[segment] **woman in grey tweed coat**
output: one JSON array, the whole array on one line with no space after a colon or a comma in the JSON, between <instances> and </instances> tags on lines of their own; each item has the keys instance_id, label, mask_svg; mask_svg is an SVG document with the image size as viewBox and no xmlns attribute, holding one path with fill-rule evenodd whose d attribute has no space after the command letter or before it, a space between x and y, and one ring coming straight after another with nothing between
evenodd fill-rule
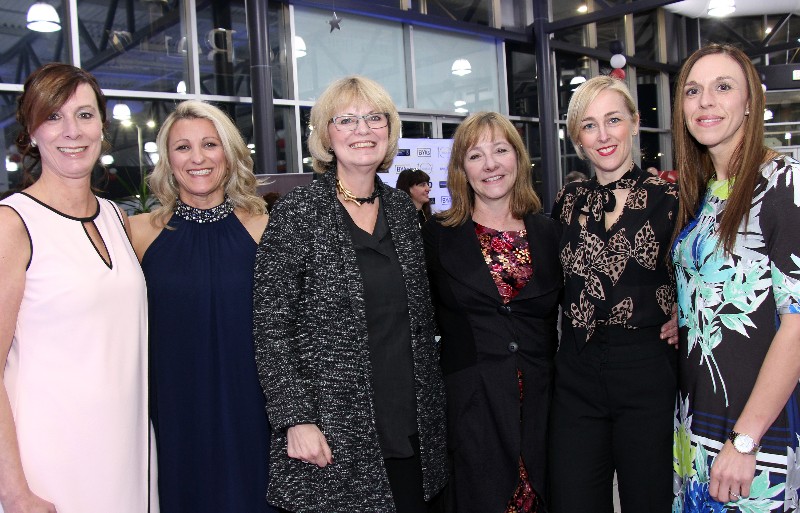
<instances>
[{"instance_id":1,"label":"woman in grey tweed coat","mask_svg":"<svg viewBox=\"0 0 800 513\"><path fill-rule=\"evenodd\" d=\"M310 147L319 178L310 185L296 188L276 204L255 260L254 307L256 356L272 429L269 502L293 512L355 513L421 513L446 482L444 391L435 343L433 313L415 208L407 195L383 184L375 173L391 166L401 128L398 113L387 93L376 82L360 77L349 77L331 84L312 109Z\"/></svg>"}]
</instances>

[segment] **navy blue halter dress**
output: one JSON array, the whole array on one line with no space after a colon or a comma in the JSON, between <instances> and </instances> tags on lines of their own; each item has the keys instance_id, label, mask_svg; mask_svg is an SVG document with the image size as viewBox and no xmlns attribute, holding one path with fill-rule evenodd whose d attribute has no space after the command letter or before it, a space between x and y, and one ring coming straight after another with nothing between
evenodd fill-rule
<instances>
[{"instance_id":1,"label":"navy blue halter dress","mask_svg":"<svg viewBox=\"0 0 800 513\"><path fill-rule=\"evenodd\" d=\"M142 265L147 282L149 307L151 416L155 430L158 454L159 492L162 513L276 513L266 502L270 432L265 409L265 399L257 375L252 334L252 305L253 269L257 245L233 212L233 206L227 202L208 210L197 210L180 202L167 227L158 236L144 254Z\"/></svg>"}]
</instances>

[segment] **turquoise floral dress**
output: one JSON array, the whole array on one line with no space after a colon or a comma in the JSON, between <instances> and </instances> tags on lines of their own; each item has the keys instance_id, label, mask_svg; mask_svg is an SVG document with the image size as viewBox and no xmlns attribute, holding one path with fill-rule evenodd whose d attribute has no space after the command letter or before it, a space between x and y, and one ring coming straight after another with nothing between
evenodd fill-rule
<instances>
[{"instance_id":1,"label":"turquoise floral dress","mask_svg":"<svg viewBox=\"0 0 800 513\"><path fill-rule=\"evenodd\" d=\"M728 512L759 513L771 511L790 512L800 511L798 492L800 482L800 386L796 389L775 422L761 440L762 448L757 456L757 466L749 497L723 504L709 498L708 489L710 468L749 397L764 359L780 323L779 314L800 314L800 162L781 155L761 167L749 217L740 227L731 256L718 247L719 218L727 203L728 182L712 182L696 218L680 235L673 250L679 305L680 351L680 393L677 399L674 426L673 464L675 474L673 512Z\"/></svg>"}]
</instances>

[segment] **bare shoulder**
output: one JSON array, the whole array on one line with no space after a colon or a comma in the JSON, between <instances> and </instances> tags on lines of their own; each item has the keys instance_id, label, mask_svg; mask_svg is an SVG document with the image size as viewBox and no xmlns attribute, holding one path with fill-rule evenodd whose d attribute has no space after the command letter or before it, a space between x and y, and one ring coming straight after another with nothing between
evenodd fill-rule
<instances>
[{"instance_id":1,"label":"bare shoulder","mask_svg":"<svg viewBox=\"0 0 800 513\"><path fill-rule=\"evenodd\" d=\"M269 221L269 215L265 213L265 214L254 215L240 209L236 209L234 212L239 220L257 244L259 243Z\"/></svg>"},{"instance_id":2,"label":"bare shoulder","mask_svg":"<svg viewBox=\"0 0 800 513\"><path fill-rule=\"evenodd\" d=\"M141 261L146 251L163 229L163 227L159 227L153 224L153 220L152 213L144 213L129 217L131 232L131 241L138 258Z\"/></svg>"},{"instance_id":3,"label":"bare shoulder","mask_svg":"<svg viewBox=\"0 0 800 513\"><path fill-rule=\"evenodd\" d=\"M2 260L4 265L10 261L18 259L25 262L26 265L31 256L30 239L26 226L19 214L13 208L4 205L0 205L0 260Z\"/></svg>"}]
</instances>

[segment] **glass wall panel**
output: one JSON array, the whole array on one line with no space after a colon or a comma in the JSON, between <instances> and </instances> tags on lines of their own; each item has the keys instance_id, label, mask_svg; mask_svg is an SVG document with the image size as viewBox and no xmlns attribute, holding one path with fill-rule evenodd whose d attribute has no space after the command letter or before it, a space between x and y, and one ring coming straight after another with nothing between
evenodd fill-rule
<instances>
[{"instance_id":1,"label":"glass wall panel","mask_svg":"<svg viewBox=\"0 0 800 513\"><path fill-rule=\"evenodd\" d=\"M641 152L641 168L646 170L649 167L655 167L658 171L662 170L662 163L661 159L662 155L662 149L660 143L660 137L658 133L640 131L639 136Z\"/></svg>"},{"instance_id":2,"label":"glass wall panel","mask_svg":"<svg viewBox=\"0 0 800 513\"><path fill-rule=\"evenodd\" d=\"M186 47L186 30L181 16L182 2L109 2L101 0L81 1L78 16L81 66L95 74L102 88L164 92L175 92L180 81L186 81L188 66Z\"/></svg>"},{"instance_id":3,"label":"glass wall panel","mask_svg":"<svg viewBox=\"0 0 800 513\"><path fill-rule=\"evenodd\" d=\"M310 124L310 115L311 107L300 107L301 139L302 163L302 172L307 173L313 172L311 155L308 149L307 142L311 131Z\"/></svg>"},{"instance_id":4,"label":"glass wall panel","mask_svg":"<svg viewBox=\"0 0 800 513\"><path fill-rule=\"evenodd\" d=\"M553 20L557 20L574 17L580 14L588 12L587 7L587 0L553 0L551 2L552 14Z\"/></svg>"},{"instance_id":5,"label":"glass wall panel","mask_svg":"<svg viewBox=\"0 0 800 513\"><path fill-rule=\"evenodd\" d=\"M250 58L244 0L228 0L223 2L198 2L197 23L201 88L200 93L233 96L250 96Z\"/></svg>"},{"instance_id":6,"label":"glass wall panel","mask_svg":"<svg viewBox=\"0 0 800 513\"><path fill-rule=\"evenodd\" d=\"M2 128L2 164L0 164L0 193L19 186L22 174L22 164L20 155L16 148L15 141L20 128L15 119L16 109L16 100L19 94L13 93L0 93L0 125Z\"/></svg>"},{"instance_id":7,"label":"glass wall panel","mask_svg":"<svg viewBox=\"0 0 800 513\"><path fill-rule=\"evenodd\" d=\"M450 20L468 22L488 26L491 24L492 14L491 0L428 0L425 4L427 10L427 14L440 17L446 18Z\"/></svg>"},{"instance_id":8,"label":"glass wall panel","mask_svg":"<svg viewBox=\"0 0 800 513\"><path fill-rule=\"evenodd\" d=\"M621 17L604 23L596 23L597 33L597 44L596 48L605 50L609 50L609 44L613 41L619 41L623 43L623 53L629 55L633 49L626 48L624 43L625 39L625 27L624 18ZM608 65L602 62L601 66Z\"/></svg>"},{"instance_id":9,"label":"glass wall panel","mask_svg":"<svg viewBox=\"0 0 800 513\"><path fill-rule=\"evenodd\" d=\"M658 97L657 78L659 74L641 68L637 68L637 84L638 108L640 112L640 122L641 126L659 128Z\"/></svg>"},{"instance_id":10,"label":"glass wall panel","mask_svg":"<svg viewBox=\"0 0 800 513\"><path fill-rule=\"evenodd\" d=\"M656 50L658 45L657 17L655 11L647 13L639 14L634 15L634 30L635 52L636 57L653 61L657 60Z\"/></svg>"},{"instance_id":11,"label":"glass wall panel","mask_svg":"<svg viewBox=\"0 0 800 513\"><path fill-rule=\"evenodd\" d=\"M43 64L50 62L63 62L67 60L65 36L65 30L59 30L47 33L39 32L26 28L26 19L27 11L32 2L9 2L3 9L3 22L0 26L0 83L9 84L22 84L29 74ZM65 22L64 12L60 5L56 10L63 26Z\"/></svg>"},{"instance_id":12,"label":"glass wall panel","mask_svg":"<svg viewBox=\"0 0 800 513\"><path fill-rule=\"evenodd\" d=\"M530 44L506 43L506 50L509 102L509 114L528 117L538 117L539 113L538 106L538 85L536 61L533 49Z\"/></svg>"},{"instance_id":13,"label":"glass wall panel","mask_svg":"<svg viewBox=\"0 0 800 513\"><path fill-rule=\"evenodd\" d=\"M462 113L484 110L499 111L498 66L495 41L417 28L414 32L416 85L417 89L417 108Z\"/></svg>"},{"instance_id":14,"label":"glass wall panel","mask_svg":"<svg viewBox=\"0 0 800 513\"><path fill-rule=\"evenodd\" d=\"M331 11L295 7L295 35L302 37L306 47L306 55L297 58L297 68L299 100L315 100L332 81L353 74L364 75L377 81L386 88L398 107L408 107L402 25L398 23L346 14L341 14L340 30L332 30L328 23L332 15Z\"/></svg>"}]
</instances>

